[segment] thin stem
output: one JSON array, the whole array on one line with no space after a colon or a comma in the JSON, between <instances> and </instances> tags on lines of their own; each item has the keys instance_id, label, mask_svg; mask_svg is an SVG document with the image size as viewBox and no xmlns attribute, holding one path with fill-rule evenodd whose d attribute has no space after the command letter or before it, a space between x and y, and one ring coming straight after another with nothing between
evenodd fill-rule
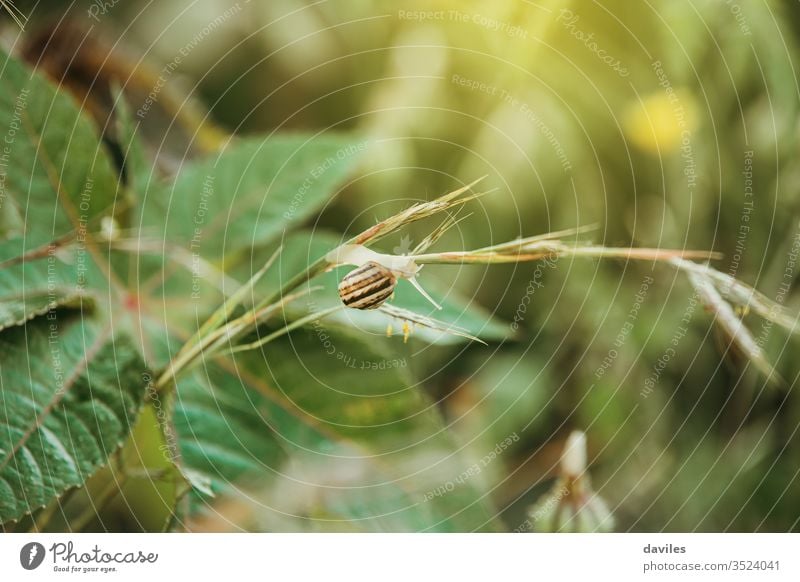
<instances>
[{"instance_id":1,"label":"thin stem","mask_svg":"<svg viewBox=\"0 0 800 582\"><path fill-rule=\"evenodd\" d=\"M711 251L700 251L648 248L613 248L594 246L583 247L567 248L565 254L588 257L603 258L617 258L639 260L646 260L669 261L676 258L702 260L721 259L723 254Z\"/></svg>"},{"instance_id":2,"label":"thin stem","mask_svg":"<svg viewBox=\"0 0 800 582\"><path fill-rule=\"evenodd\" d=\"M308 315L295 321L288 325L254 342L237 346L224 353L229 354L255 349L280 337L299 327L316 320L321 319L331 314L344 308L344 305L338 305Z\"/></svg>"},{"instance_id":3,"label":"thin stem","mask_svg":"<svg viewBox=\"0 0 800 582\"><path fill-rule=\"evenodd\" d=\"M551 255L596 258L616 258L638 260L670 261L676 258L707 259L715 259L721 256L717 253L706 251L688 251L664 249L637 248L616 248L596 246L571 247L558 241L543 241L539 244L531 244L513 247L517 252L504 252L496 250L506 245L474 251L444 252L409 256L409 259L419 264L447 264L470 263L486 264L519 262L539 260Z\"/></svg>"},{"instance_id":4,"label":"thin stem","mask_svg":"<svg viewBox=\"0 0 800 582\"><path fill-rule=\"evenodd\" d=\"M156 381L156 390L161 391L167 386L182 372L190 367L200 355L215 355L223 344L233 341L248 329L257 325L292 301L302 296L321 288L319 287L312 287L301 292L285 295L279 302L250 310L241 316L205 335L196 343L192 345L185 351L179 352Z\"/></svg>"},{"instance_id":5,"label":"thin stem","mask_svg":"<svg viewBox=\"0 0 800 582\"><path fill-rule=\"evenodd\" d=\"M27 263L36 260L47 258L56 252L57 249L64 248L73 242L75 235L72 231L68 234L53 240L22 255L10 258L4 261L0 262L0 270L22 263Z\"/></svg>"},{"instance_id":6,"label":"thin stem","mask_svg":"<svg viewBox=\"0 0 800 582\"><path fill-rule=\"evenodd\" d=\"M329 262L323 256L310 265L306 270L298 274L293 277L279 289L268 296L257 305L257 309L273 303L277 299L285 295L324 271L330 266Z\"/></svg>"},{"instance_id":7,"label":"thin stem","mask_svg":"<svg viewBox=\"0 0 800 582\"><path fill-rule=\"evenodd\" d=\"M282 250L282 246L277 249L259 270L229 298L224 299L222 304L204 323L197 331L184 345L179 353L185 352L204 337L222 324L244 300L247 292L252 292L256 284L264 275L276 260Z\"/></svg>"}]
</instances>

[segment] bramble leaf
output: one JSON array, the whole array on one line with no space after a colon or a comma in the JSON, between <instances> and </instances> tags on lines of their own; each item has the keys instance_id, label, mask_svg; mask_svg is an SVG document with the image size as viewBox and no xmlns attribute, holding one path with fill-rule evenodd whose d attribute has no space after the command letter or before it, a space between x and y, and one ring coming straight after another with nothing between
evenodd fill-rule
<instances>
[{"instance_id":1,"label":"bramble leaf","mask_svg":"<svg viewBox=\"0 0 800 582\"><path fill-rule=\"evenodd\" d=\"M312 326L270 343L262 349L244 353L220 363L229 378L219 406L227 410L238 409L237 422L219 423L217 430L202 434L203 441L216 444L208 455L209 459L240 438L239 454L216 464L221 469L232 460L235 473L250 464L251 475L261 475L261 489L315 490L332 499L340 520L354 519L353 528L372 531L387 528L396 531L468 531L492 527L492 511L486 505L478 481L462 484L447 495L435 498L426 494L459 475L468 463L453 453L453 446L434 405L412 381L407 355L383 352L366 338L331 328ZM356 490L329 491L338 477L323 468L336 464L362 467L353 474L360 475L358 483L350 483ZM294 496L277 494L269 497L271 506L284 514L296 511ZM276 442L283 454L264 463L265 456L252 454L267 440ZM296 473L319 475L319 480L302 480ZM302 510L312 512L331 510L315 505ZM241 430L243 417L252 422L246 430ZM176 425L187 425L179 421L182 412L176 409ZM315 493L309 497L313 505L321 501ZM179 402L185 400L179 384ZM290 463L281 462L284 455ZM230 381L238 384L233 390Z\"/></svg>"},{"instance_id":2,"label":"bramble leaf","mask_svg":"<svg viewBox=\"0 0 800 582\"><path fill-rule=\"evenodd\" d=\"M100 330L77 317L42 318L0 333L0 385L2 396L0 411L0 522L15 520L50 502L70 488L83 484L123 442L135 420L144 397L144 365L130 341L112 335L109 330Z\"/></svg>"},{"instance_id":3,"label":"bramble leaf","mask_svg":"<svg viewBox=\"0 0 800 582\"><path fill-rule=\"evenodd\" d=\"M171 185L153 186L147 194L143 210L143 236L173 242L200 254L210 260L238 253L251 247L275 241L288 229L301 223L320 210L336 193L335 189L352 168L365 148L364 143L356 142L351 136L331 134L318 135L283 134L262 138L251 138L230 141L219 153L184 165Z\"/></svg>"},{"instance_id":4,"label":"bramble leaf","mask_svg":"<svg viewBox=\"0 0 800 582\"><path fill-rule=\"evenodd\" d=\"M83 235L99 217L110 212L117 194L118 179L104 147L91 122L82 112L71 96L55 87L41 75L30 70L0 49L0 111L2 115L0 130L5 136L6 142L2 152L5 177L2 189L2 205L14 207L2 213L6 238L13 238L14 244L3 244L0 260L19 256L66 234ZM17 225L8 223L15 217L22 222Z\"/></svg>"}]
</instances>

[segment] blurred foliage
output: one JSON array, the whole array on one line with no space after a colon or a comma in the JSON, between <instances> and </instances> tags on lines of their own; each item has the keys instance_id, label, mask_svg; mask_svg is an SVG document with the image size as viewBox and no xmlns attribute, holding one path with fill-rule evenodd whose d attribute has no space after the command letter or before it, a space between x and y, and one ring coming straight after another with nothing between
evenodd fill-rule
<instances>
[{"instance_id":1,"label":"blurred foliage","mask_svg":"<svg viewBox=\"0 0 800 582\"><path fill-rule=\"evenodd\" d=\"M174 92L192 96L186 107L202 119L202 102L214 124L233 134L352 131L368 143L358 171L308 227L352 234L414 201L428 198L484 174L494 193L471 205L472 217L441 239L440 249L472 248L541 232L593 224L595 243L713 249L726 256L716 266L799 312L797 249L800 234L799 89L797 76L800 4L771 1L662 0L648 3L501 0L372 2L278 0L252 3L205 0L197 2L120 2L90 20L91 2L76 3L69 14L114 46L118 58L144 64ZM445 455L433 447L392 461L394 474L406 475L395 495L367 486L380 481L381 470L330 445L330 455L292 454L288 465L258 487L221 496L185 526L194 529L335 530L427 528L433 523L423 509L414 525L393 520L392 512L404 506L404 490L422 491L457 478L512 433L520 439L470 481L500 514L505 530L519 528L533 504L552 488L563 443L573 427L587 432L593 489L605 499L619 531L797 531L800 401L795 390L797 341L758 321L754 333L791 388L776 391L718 341L703 308L692 306L693 289L670 268L630 263L565 260L535 276L536 265L427 267L423 276L486 309L499 321L512 321L525 294L532 298L515 337L487 346L401 344L373 335L368 342L409 362L407 371L435 403L459 455ZM215 143L216 127L177 138L177 127L150 127L149 153L158 157L162 173ZM117 76L135 111L146 100L148 80ZM37 9L28 27L46 24L63 4L51 1L52 9ZM440 475L424 486L413 479L417 467L436 467ZM688 324L664 367L659 366L686 316ZM626 75L603 62L600 51L620 61ZM429 225L409 228L413 242L422 239ZM255 247L252 262L264 261L265 249ZM636 303L646 277L654 280ZM219 25L195 42L215 18ZM384 241L388 253L402 240ZM312 385L302 397L314 401Z\"/></svg>"}]
</instances>

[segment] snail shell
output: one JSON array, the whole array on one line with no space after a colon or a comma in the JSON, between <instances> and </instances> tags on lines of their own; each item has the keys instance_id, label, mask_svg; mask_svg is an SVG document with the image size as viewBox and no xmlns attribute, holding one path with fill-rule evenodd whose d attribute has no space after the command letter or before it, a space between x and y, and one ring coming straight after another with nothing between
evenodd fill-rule
<instances>
[{"instance_id":1,"label":"snail shell","mask_svg":"<svg viewBox=\"0 0 800 582\"><path fill-rule=\"evenodd\" d=\"M353 308L365 310L378 308L382 304L391 296L397 283L397 279L391 270L375 262L370 261L350 272L343 278L338 287L339 295L345 306Z\"/></svg>"}]
</instances>

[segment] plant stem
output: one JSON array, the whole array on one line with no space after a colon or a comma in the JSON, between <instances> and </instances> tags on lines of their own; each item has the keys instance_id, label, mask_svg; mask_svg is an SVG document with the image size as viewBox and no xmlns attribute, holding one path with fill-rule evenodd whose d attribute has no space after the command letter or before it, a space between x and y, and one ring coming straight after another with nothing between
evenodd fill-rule
<instances>
[{"instance_id":1,"label":"plant stem","mask_svg":"<svg viewBox=\"0 0 800 582\"><path fill-rule=\"evenodd\" d=\"M310 265L306 270L298 274L293 277L279 289L268 296L257 305L256 309L262 308L293 291L301 285L326 270L331 265L323 256Z\"/></svg>"},{"instance_id":2,"label":"plant stem","mask_svg":"<svg viewBox=\"0 0 800 582\"><path fill-rule=\"evenodd\" d=\"M225 353L230 354L257 348L284 335L293 330L313 321L323 318L331 314L344 308L344 305L338 305L336 306L312 313L291 323L280 329L256 341L231 348L231 349Z\"/></svg>"},{"instance_id":3,"label":"plant stem","mask_svg":"<svg viewBox=\"0 0 800 582\"><path fill-rule=\"evenodd\" d=\"M177 376L192 365L200 355L217 355L224 344L232 342L247 330L254 327L290 302L307 293L319 289L319 287L312 287L301 292L284 294L278 302L264 302L255 308L248 311L241 316L202 336L194 343L187 343L173 359L159 376L155 385L156 391L161 391L172 383ZM216 312L211 318L220 316Z\"/></svg>"},{"instance_id":4,"label":"plant stem","mask_svg":"<svg viewBox=\"0 0 800 582\"><path fill-rule=\"evenodd\" d=\"M656 261L670 261L676 258L712 259L719 258L719 254L708 251L686 251L665 249L635 248L619 248L595 246L573 247L557 241L544 241L540 243L524 246L508 247L504 245L471 251L443 252L409 256L409 259L419 264L457 264L462 263L485 264L520 262L538 260L554 255L594 258L613 258ZM504 252L505 247L510 249Z\"/></svg>"},{"instance_id":5,"label":"plant stem","mask_svg":"<svg viewBox=\"0 0 800 582\"><path fill-rule=\"evenodd\" d=\"M204 336L212 332L228 319L239 305L244 301L245 297L248 292L253 293L255 286L270 268L280 254L282 247L279 247L258 271L229 298L225 298L222 304L203 324L197 331L181 348L179 355L187 350L197 343L201 341Z\"/></svg>"}]
</instances>

